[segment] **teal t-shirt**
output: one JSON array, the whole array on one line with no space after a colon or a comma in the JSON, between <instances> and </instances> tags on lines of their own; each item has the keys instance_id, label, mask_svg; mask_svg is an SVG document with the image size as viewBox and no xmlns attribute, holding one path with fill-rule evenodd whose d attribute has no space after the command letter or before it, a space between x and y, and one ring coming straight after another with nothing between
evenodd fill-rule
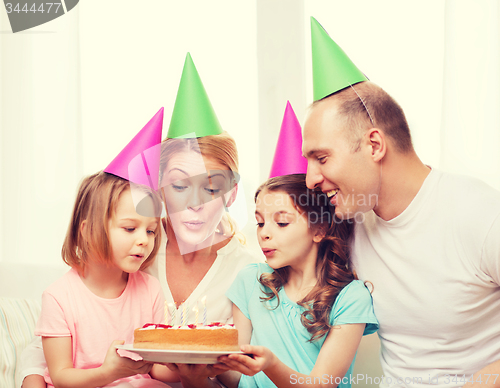
<instances>
[{"instance_id":1,"label":"teal t-shirt","mask_svg":"<svg viewBox=\"0 0 500 388\"><path fill-rule=\"evenodd\" d=\"M226 295L252 323L253 330L250 343L254 345L266 346L284 363L297 372L309 375L313 368L326 336L321 337L318 341L309 342L311 336L301 322L301 314L305 309L289 299L283 288L278 292L280 302L277 308L273 309L277 303L276 297L263 303L259 298L264 296L263 287L258 280L261 274L274 272L271 267L263 263L249 264L239 272L235 280L226 293ZM374 315L371 295L362 281L355 280L342 289L334 303L330 317L330 325L336 325L362 323L366 323L363 336L378 331L378 322ZM240 380L239 387L257 387L264 388L276 386L262 371L253 376L242 375ZM354 360L343 380L348 384L341 383L338 387L343 388L351 387L349 382Z\"/></svg>"}]
</instances>

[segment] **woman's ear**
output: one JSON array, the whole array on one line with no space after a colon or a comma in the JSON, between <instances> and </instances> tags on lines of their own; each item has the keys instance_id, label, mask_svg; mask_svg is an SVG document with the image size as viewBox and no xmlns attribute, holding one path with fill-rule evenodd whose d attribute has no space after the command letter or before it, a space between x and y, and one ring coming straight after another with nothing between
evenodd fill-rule
<instances>
[{"instance_id":1,"label":"woman's ear","mask_svg":"<svg viewBox=\"0 0 500 388\"><path fill-rule=\"evenodd\" d=\"M229 195L229 197L226 203L226 207L228 208L229 207L235 202L238 189L238 184L234 184L236 185L225 195Z\"/></svg>"}]
</instances>

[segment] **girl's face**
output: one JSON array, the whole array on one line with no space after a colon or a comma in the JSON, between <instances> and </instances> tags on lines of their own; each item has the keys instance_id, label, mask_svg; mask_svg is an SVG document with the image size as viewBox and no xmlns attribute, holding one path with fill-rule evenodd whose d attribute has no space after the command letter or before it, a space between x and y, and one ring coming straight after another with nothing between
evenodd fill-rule
<instances>
[{"instance_id":1,"label":"girl's face","mask_svg":"<svg viewBox=\"0 0 500 388\"><path fill-rule=\"evenodd\" d=\"M295 269L300 269L307 263L316 262L317 252L317 243L322 239L308 224L307 214L299 212L295 207L291 197L283 191L269 191L265 189L257 196L256 207L257 233L259 245L267 259L267 263L274 269L290 266Z\"/></svg>"},{"instance_id":2,"label":"girl's face","mask_svg":"<svg viewBox=\"0 0 500 388\"><path fill-rule=\"evenodd\" d=\"M108 225L109 239L113 257L113 263L124 272L131 273L138 271L144 261L148 258L154 247L155 233L159 221L157 218L140 216L136 211L130 190L127 190L120 195L113 217L109 221Z\"/></svg>"},{"instance_id":3,"label":"girl's face","mask_svg":"<svg viewBox=\"0 0 500 388\"><path fill-rule=\"evenodd\" d=\"M179 246L184 248L184 252L200 249L200 244L209 243L216 230L229 203L231 195L235 194L231 171L225 166L209 158L205 158L195 151L176 152L169 160L163 176L161 185L168 216Z\"/></svg>"}]
</instances>

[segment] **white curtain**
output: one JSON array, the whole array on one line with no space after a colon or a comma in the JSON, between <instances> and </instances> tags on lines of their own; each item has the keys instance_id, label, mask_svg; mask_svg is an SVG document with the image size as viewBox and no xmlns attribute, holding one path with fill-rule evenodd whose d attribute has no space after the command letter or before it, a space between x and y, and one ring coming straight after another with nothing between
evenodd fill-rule
<instances>
[{"instance_id":1,"label":"white curtain","mask_svg":"<svg viewBox=\"0 0 500 388\"><path fill-rule=\"evenodd\" d=\"M7 33L10 26L3 9L0 16L1 39L0 54L1 71L0 75L1 91L0 120L1 136L0 147L1 235L0 262L14 265L18 263L53 265L60 262L60 247L68 222L76 186L82 175L80 76L78 36L79 32L78 9L44 27L15 34ZM7 283L11 277L7 270L0 270Z\"/></svg>"}]
</instances>

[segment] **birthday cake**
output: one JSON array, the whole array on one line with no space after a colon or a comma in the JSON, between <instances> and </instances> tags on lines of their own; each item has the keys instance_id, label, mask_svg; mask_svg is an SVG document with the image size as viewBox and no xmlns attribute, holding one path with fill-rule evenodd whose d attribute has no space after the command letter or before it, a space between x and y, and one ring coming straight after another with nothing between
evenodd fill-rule
<instances>
[{"instance_id":1,"label":"birthday cake","mask_svg":"<svg viewBox=\"0 0 500 388\"><path fill-rule=\"evenodd\" d=\"M134 330L134 348L141 349L193 350L198 351L228 351L239 350L238 339L238 330L231 324L224 324L216 322L207 325L195 324L184 326L175 326L159 324L147 324L140 328Z\"/></svg>"}]
</instances>

